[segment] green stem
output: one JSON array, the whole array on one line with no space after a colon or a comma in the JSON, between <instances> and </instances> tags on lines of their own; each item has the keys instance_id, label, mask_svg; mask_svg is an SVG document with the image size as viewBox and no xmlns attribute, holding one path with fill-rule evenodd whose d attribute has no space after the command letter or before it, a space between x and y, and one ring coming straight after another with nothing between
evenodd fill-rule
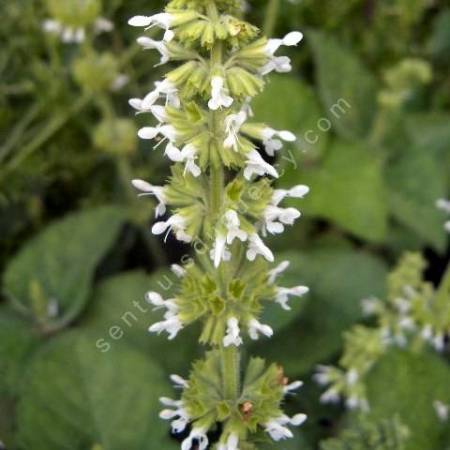
<instances>
[{"instance_id":1,"label":"green stem","mask_svg":"<svg viewBox=\"0 0 450 450\"><path fill-rule=\"evenodd\" d=\"M236 401L239 395L240 383L240 354L238 348L231 346L227 348L221 347L221 361L225 398L234 402ZM209 182L210 191L209 212L213 218L218 215L222 207L224 192L224 170L221 161L217 160L210 165ZM222 123L220 114L211 110L210 130L213 141L220 142L222 139ZM223 48L222 43L217 42L211 50L211 67L212 69L223 64ZM207 5L207 12L210 19L213 23L219 21L219 13L216 5L214 1L210 0ZM218 274L221 280L221 274L219 269ZM219 144L216 148L220 148Z\"/></svg>"},{"instance_id":2,"label":"green stem","mask_svg":"<svg viewBox=\"0 0 450 450\"><path fill-rule=\"evenodd\" d=\"M216 167L211 167L210 172L209 187L210 185L210 211L211 215L216 215L220 211L222 203L224 186L224 175L223 168L220 166Z\"/></svg>"},{"instance_id":3,"label":"green stem","mask_svg":"<svg viewBox=\"0 0 450 450\"><path fill-rule=\"evenodd\" d=\"M42 106L41 103L35 103L15 126L7 139L4 144L0 149L0 162L3 161L14 148L20 140L26 130L29 126L42 110Z\"/></svg>"},{"instance_id":4,"label":"green stem","mask_svg":"<svg viewBox=\"0 0 450 450\"><path fill-rule=\"evenodd\" d=\"M222 355L222 369L224 388L225 399L234 401L238 399L239 395L240 385L239 381L240 379L240 355L237 347L232 345L226 348L222 347L221 351Z\"/></svg>"},{"instance_id":5,"label":"green stem","mask_svg":"<svg viewBox=\"0 0 450 450\"><path fill-rule=\"evenodd\" d=\"M266 10L264 23L263 28L264 34L269 37L273 35L275 28L278 16L279 8L280 4L280 0L269 0Z\"/></svg>"}]
</instances>

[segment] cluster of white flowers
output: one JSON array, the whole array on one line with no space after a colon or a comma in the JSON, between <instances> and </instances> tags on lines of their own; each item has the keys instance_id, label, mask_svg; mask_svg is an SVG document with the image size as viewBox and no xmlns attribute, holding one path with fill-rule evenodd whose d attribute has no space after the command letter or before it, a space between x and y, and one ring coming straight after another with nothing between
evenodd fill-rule
<instances>
[{"instance_id":1,"label":"cluster of white flowers","mask_svg":"<svg viewBox=\"0 0 450 450\"><path fill-rule=\"evenodd\" d=\"M294 47L304 38L301 32L291 32L281 39L259 39L253 26L227 25L239 20L226 13L232 2L211 2L207 8L191 6L177 10L182 2L168 12L147 16L135 16L128 21L131 26L146 29L156 27L165 31L161 41L143 35L136 40L142 48L156 50L161 56L160 65L172 60L189 61L171 72L143 97L129 99L129 105L139 114L150 114L156 121L155 125L142 127L137 134L143 140L157 140L156 147L165 145L164 155L171 161L177 163L168 187L155 186L142 180L134 180L133 185L143 196L154 196L158 202L155 214L157 218L166 214L168 204L179 207L170 217L156 222L152 228L153 234L167 236L172 231L178 240L188 243L195 241L199 229L207 235L209 254L212 264L205 260L205 272L215 272L224 261L229 261L236 256L236 242L242 243L247 261L274 262L275 256L263 240L267 235L281 233L302 215L296 208L279 206L287 198L301 199L310 191L307 186L299 185L289 189L272 189L269 182L260 185L265 194L259 205L255 200L254 213L243 212L240 203L232 199L223 183L223 170L213 178L220 164L237 171L236 180L244 192L257 177L279 178L279 172L261 154L252 142L257 139L268 156L273 158L285 143L295 142L297 136L286 130L276 130L266 125L251 123L252 111L250 105L251 98L263 87L263 77L271 72L287 72L293 67L288 56L276 56L280 46ZM273 336L274 332L270 325L260 322L257 308L247 310L243 299L242 310L226 303L223 314L217 318L201 316L190 318L183 289L196 279L189 268L173 265L172 270L181 280L182 289L176 298L164 299L156 292L149 292L145 299L157 309L164 309L164 319L150 326L149 331L157 334L165 332L171 340L192 320L215 321L214 332L200 339L232 352L244 343L244 333L252 340ZM198 418L187 394L179 401L162 397L161 402L166 408L161 413L162 418L170 421L174 432L181 433L191 424L190 433L181 446L181 450L206 449L210 443L207 435L210 425ZM266 415L259 425L276 441L294 437L288 426L300 426L306 419L306 415L300 414L290 417L281 413L278 406L284 395L289 395L302 386L300 381L282 384L276 376L272 381L276 392L273 412ZM263 300L273 300L285 310L290 310L289 296L301 297L309 291L304 285L291 288L273 286L277 278L289 265L284 261L261 278L261 285L254 288ZM224 430L217 446L218 450L238 450L243 433L236 424L227 425L224 421ZM203 49L197 53L195 45L183 46L183 34L177 28L187 24L191 40L205 38ZM218 183L220 203L206 188L211 180ZM181 389L189 389L188 382L175 375L171 378ZM200 192L192 203L184 199L185 191ZM246 59L259 61L247 70L238 62ZM223 46L225 31L238 44ZM211 65L204 55L204 49L211 49ZM213 51L215 39L222 41L218 52ZM191 375L191 388L198 386ZM228 51L229 62L222 61ZM228 302L225 294L218 300ZM204 32L210 26L211 34ZM245 77L251 81L246 85ZM203 217L209 212L211 217Z\"/></svg>"},{"instance_id":2,"label":"cluster of white flowers","mask_svg":"<svg viewBox=\"0 0 450 450\"><path fill-rule=\"evenodd\" d=\"M269 62L260 70L261 75L266 75L274 71L281 73L285 73L291 71L292 67L290 58L286 56L275 56L275 54L281 46L296 46L303 38L303 33L296 31L288 33L283 39L270 39L267 44L266 49L266 54L269 58Z\"/></svg>"},{"instance_id":3,"label":"cluster of white flowers","mask_svg":"<svg viewBox=\"0 0 450 450\"><path fill-rule=\"evenodd\" d=\"M157 333L159 334L164 331L168 333L170 340L174 339L180 330L183 329L183 325L178 316L178 307L175 300L173 299L164 300L161 295L155 292L148 292L146 295L146 301L157 309L161 309L162 308L167 310L164 316L164 320L156 323L149 327L149 331L152 333Z\"/></svg>"},{"instance_id":4,"label":"cluster of white flowers","mask_svg":"<svg viewBox=\"0 0 450 450\"><path fill-rule=\"evenodd\" d=\"M274 441L278 441L294 437L293 436L293 432L287 427L287 425L298 426L302 425L306 421L307 417L305 414L297 414L291 418L286 415L282 415L278 417L273 419L266 424L266 431L271 437Z\"/></svg>"},{"instance_id":5,"label":"cluster of white flowers","mask_svg":"<svg viewBox=\"0 0 450 450\"><path fill-rule=\"evenodd\" d=\"M86 38L86 29L83 27L68 26L55 19L45 19L42 24L42 29L47 33L57 36L65 43L76 43L78 44L84 42ZM95 20L92 27L95 34L112 31L114 27L113 23L107 19L100 17Z\"/></svg>"}]
</instances>

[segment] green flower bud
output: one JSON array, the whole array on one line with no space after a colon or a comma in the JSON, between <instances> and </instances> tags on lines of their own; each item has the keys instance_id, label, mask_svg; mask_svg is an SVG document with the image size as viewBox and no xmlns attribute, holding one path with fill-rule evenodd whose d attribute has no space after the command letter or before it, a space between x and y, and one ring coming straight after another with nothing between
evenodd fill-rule
<instances>
[{"instance_id":1,"label":"green flower bud","mask_svg":"<svg viewBox=\"0 0 450 450\"><path fill-rule=\"evenodd\" d=\"M263 79L252 74L246 70L242 68L238 67L233 67L228 69L226 74L227 76L227 82L230 90L233 96L237 97L242 100L248 97L254 97L258 94L263 90L265 84Z\"/></svg>"},{"instance_id":2,"label":"green flower bud","mask_svg":"<svg viewBox=\"0 0 450 450\"><path fill-rule=\"evenodd\" d=\"M135 124L132 120L120 118L115 118L113 119L106 119L97 126L94 132L94 143L96 147L105 152L115 155L125 155L133 153L136 151L138 143L137 136L137 129Z\"/></svg>"},{"instance_id":3,"label":"green flower bud","mask_svg":"<svg viewBox=\"0 0 450 450\"><path fill-rule=\"evenodd\" d=\"M108 53L98 54L94 53L87 56L81 57L76 60L73 67L73 72L75 80L83 89L94 92L105 91L110 90L119 73L117 60L112 54Z\"/></svg>"},{"instance_id":4,"label":"green flower bud","mask_svg":"<svg viewBox=\"0 0 450 450\"><path fill-rule=\"evenodd\" d=\"M101 0L46 0L47 7L52 17L65 25L75 27L84 27L92 23L100 16L102 8Z\"/></svg>"}]
</instances>

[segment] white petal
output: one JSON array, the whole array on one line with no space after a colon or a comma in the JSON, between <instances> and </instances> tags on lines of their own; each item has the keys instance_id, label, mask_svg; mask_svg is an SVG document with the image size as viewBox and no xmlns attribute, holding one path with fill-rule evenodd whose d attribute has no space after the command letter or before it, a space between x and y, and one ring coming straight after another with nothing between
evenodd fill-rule
<instances>
[{"instance_id":1,"label":"white petal","mask_svg":"<svg viewBox=\"0 0 450 450\"><path fill-rule=\"evenodd\" d=\"M135 27L145 27L149 26L152 22L152 17L148 16L146 16L139 15L131 18L128 22L129 25Z\"/></svg>"},{"instance_id":2,"label":"white petal","mask_svg":"<svg viewBox=\"0 0 450 450\"><path fill-rule=\"evenodd\" d=\"M295 31L288 33L283 39L283 45L288 46L295 46L300 42L301 42L303 38L303 34L302 33L297 31Z\"/></svg>"},{"instance_id":3,"label":"white petal","mask_svg":"<svg viewBox=\"0 0 450 450\"><path fill-rule=\"evenodd\" d=\"M145 128L141 128L138 132L138 136L142 139L153 139L158 135L160 131L158 128L152 127L143 127Z\"/></svg>"},{"instance_id":4,"label":"white petal","mask_svg":"<svg viewBox=\"0 0 450 450\"><path fill-rule=\"evenodd\" d=\"M278 131L278 136L283 140L287 142L292 142L296 141L296 135L289 131L284 130L279 132Z\"/></svg>"},{"instance_id":5,"label":"white petal","mask_svg":"<svg viewBox=\"0 0 450 450\"><path fill-rule=\"evenodd\" d=\"M153 192L153 186L149 183L143 180L138 179L134 179L131 183L137 189L141 191L150 193Z\"/></svg>"}]
</instances>

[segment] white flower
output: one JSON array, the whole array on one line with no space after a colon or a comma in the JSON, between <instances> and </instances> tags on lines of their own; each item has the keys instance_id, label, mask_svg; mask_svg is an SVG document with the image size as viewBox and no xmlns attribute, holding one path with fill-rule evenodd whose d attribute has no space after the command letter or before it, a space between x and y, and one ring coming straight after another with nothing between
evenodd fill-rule
<instances>
[{"instance_id":1,"label":"white flower","mask_svg":"<svg viewBox=\"0 0 450 450\"><path fill-rule=\"evenodd\" d=\"M373 297L361 300L361 305L362 311L364 316L371 316L379 311L381 305L380 304L380 300L374 297Z\"/></svg>"},{"instance_id":2,"label":"white flower","mask_svg":"<svg viewBox=\"0 0 450 450\"><path fill-rule=\"evenodd\" d=\"M186 270L180 265L176 264L172 264L171 267L170 266L172 272L179 278L183 278L186 274Z\"/></svg>"},{"instance_id":3,"label":"white flower","mask_svg":"<svg viewBox=\"0 0 450 450\"><path fill-rule=\"evenodd\" d=\"M158 105L152 105L148 108L152 114L157 120L160 124L166 123L168 118L167 115L166 109L164 106Z\"/></svg>"},{"instance_id":4,"label":"white flower","mask_svg":"<svg viewBox=\"0 0 450 450\"><path fill-rule=\"evenodd\" d=\"M167 311L165 315L165 320L177 315L179 309L174 299L170 299L164 300L160 294L156 292L147 292L145 296L146 302L154 306L155 306L154 310L159 310L157 309L165 308Z\"/></svg>"},{"instance_id":5,"label":"white flower","mask_svg":"<svg viewBox=\"0 0 450 450\"><path fill-rule=\"evenodd\" d=\"M286 56L273 56L259 71L260 76L265 76L274 71L278 73L287 73L292 70L292 66L291 59Z\"/></svg>"},{"instance_id":6,"label":"white flower","mask_svg":"<svg viewBox=\"0 0 450 450\"><path fill-rule=\"evenodd\" d=\"M226 245L231 245L234 241L237 238L243 242L247 240L248 234L244 230L240 229L240 221L237 213L233 210L228 210L225 214L223 220L227 231L225 235L224 233L219 231L216 237L212 253L212 257L215 267L219 266L222 260L226 261L230 259L231 255Z\"/></svg>"},{"instance_id":7,"label":"white flower","mask_svg":"<svg viewBox=\"0 0 450 450\"><path fill-rule=\"evenodd\" d=\"M326 390L321 396L319 400L323 403L330 403L334 404L339 402L340 401L340 397L338 392L333 388Z\"/></svg>"},{"instance_id":8,"label":"white flower","mask_svg":"<svg viewBox=\"0 0 450 450\"><path fill-rule=\"evenodd\" d=\"M119 91L128 84L130 79L128 75L124 74L118 74L117 76L111 84L110 88L113 92L117 92Z\"/></svg>"},{"instance_id":9,"label":"white flower","mask_svg":"<svg viewBox=\"0 0 450 450\"><path fill-rule=\"evenodd\" d=\"M447 405L442 402L438 400L437 400L433 402L433 406L435 410L437 416L440 421L444 422L448 421L448 420L450 416L450 405Z\"/></svg>"},{"instance_id":10,"label":"white flower","mask_svg":"<svg viewBox=\"0 0 450 450\"><path fill-rule=\"evenodd\" d=\"M152 16L134 16L128 21L129 25L136 27L146 27L146 29L156 26L165 30L164 41L169 42L174 39L174 32L170 28L174 21L174 16L168 13L159 13Z\"/></svg>"},{"instance_id":11,"label":"white flower","mask_svg":"<svg viewBox=\"0 0 450 450\"><path fill-rule=\"evenodd\" d=\"M80 27L76 27L66 26L58 21L51 19L46 19L42 24L42 28L46 33L53 34L59 36L63 43L82 43L86 37L86 33L84 28Z\"/></svg>"},{"instance_id":12,"label":"white flower","mask_svg":"<svg viewBox=\"0 0 450 450\"><path fill-rule=\"evenodd\" d=\"M210 254L211 259L214 261L214 265L216 268L219 267L221 261L229 261L231 258L231 254L228 250L226 246L226 236L219 233L216 237L212 248Z\"/></svg>"},{"instance_id":13,"label":"white flower","mask_svg":"<svg viewBox=\"0 0 450 450\"><path fill-rule=\"evenodd\" d=\"M137 43L142 46L145 50L150 49L156 49L160 54L161 56L160 63L156 65L162 65L166 63L170 60L170 52L167 47L167 43L164 41L157 41L145 36L142 36L137 39Z\"/></svg>"},{"instance_id":14,"label":"white flower","mask_svg":"<svg viewBox=\"0 0 450 450\"><path fill-rule=\"evenodd\" d=\"M303 34L297 31L293 31L284 36L284 38L280 39L269 39L266 46L266 54L269 56L273 56L280 47L281 46L296 46L303 38Z\"/></svg>"},{"instance_id":15,"label":"white flower","mask_svg":"<svg viewBox=\"0 0 450 450\"><path fill-rule=\"evenodd\" d=\"M111 32L114 28L114 24L109 20L105 18L101 17L100 17L95 20L94 25L94 31L97 35L98 34L105 32Z\"/></svg>"},{"instance_id":16,"label":"white flower","mask_svg":"<svg viewBox=\"0 0 450 450\"><path fill-rule=\"evenodd\" d=\"M183 329L183 326L180 320L177 316L172 316L162 321L156 323L149 327L149 332L159 334L164 331L168 333L169 337L168 338L169 340L173 340L181 329Z\"/></svg>"},{"instance_id":17,"label":"white flower","mask_svg":"<svg viewBox=\"0 0 450 450\"><path fill-rule=\"evenodd\" d=\"M269 61L260 70L260 75L266 75L275 70L280 73L284 73L288 72L292 69L291 62L290 58L286 56L275 56L276 51L277 51L281 45L288 46L296 46L303 38L303 33L296 31L289 33L282 39L272 39L268 40L265 51L267 56L269 57Z\"/></svg>"},{"instance_id":18,"label":"white flower","mask_svg":"<svg viewBox=\"0 0 450 450\"><path fill-rule=\"evenodd\" d=\"M367 412L370 410L369 405L366 399L355 396L352 396L347 399L345 403L348 409L353 410L360 409L363 411Z\"/></svg>"},{"instance_id":19,"label":"white flower","mask_svg":"<svg viewBox=\"0 0 450 450\"><path fill-rule=\"evenodd\" d=\"M285 310L289 310L291 309L288 304L289 296L295 296L300 297L309 292L309 288L305 286L299 286L291 288L278 287L277 290L276 297L275 301Z\"/></svg>"},{"instance_id":20,"label":"white flower","mask_svg":"<svg viewBox=\"0 0 450 450\"><path fill-rule=\"evenodd\" d=\"M274 283L279 276L289 267L290 263L289 261L282 261L278 266L273 269L269 271L269 276L268 280L269 284L274 284Z\"/></svg>"},{"instance_id":21,"label":"white flower","mask_svg":"<svg viewBox=\"0 0 450 450\"><path fill-rule=\"evenodd\" d=\"M208 103L209 109L213 110L217 110L222 107L229 108L233 102L233 98L228 95L228 90L224 86L225 81L222 77L218 76L214 76L211 80L211 98Z\"/></svg>"},{"instance_id":22,"label":"white flower","mask_svg":"<svg viewBox=\"0 0 450 450\"><path fill-rule=\"evenodd\" d=\"M239 138L238 134L239 134L240 129L245 122L247 118L247 114L243 109L239 113L233 114L228 115L225 119L225 124L226 138L224 141L224 148L232 148L236 151L238 151Z\"/></svg>"},{"instance_id":23,"label":"white flower","mask_svg":"<svg viewBox=\"0 0 450 450\"><path fill-rule=\"evenodd\" d=\"M166 232L166 240L169 232L173 230L175 234L177 239L183 242L189 243L193 240L191 236L187 235L186 230L186 221L180 214L176 214L172 216L166 221L163 221L155 223L152 228L152 233L156 235L160 235Z\"/></svg>"},{"instance_id":24,"label":"white flower","mask_svg":"<svg viewBox=\"0 0 450 450\"><path fill-rule=\"evenodd\" d=\"M176 374L171 374L170 377L171 381L174 383L175 387L175 388L179 388L184 389L189 387L188 381Z\"/></svg>"},{"instance_id":25,"label":"white flower","mask_svg":"<svg viewBox=\"0 0 450 450\"><path fill-rule=\"evenodd\" d=\"M236 347L240 346L243 342L242 338L240 336L240 331L238 319L234 317L232 317L227 320L227 333L223 339L223 343L224 347L228 347L232 345L236 346Z\"/></svg>"},{"instance_id":26,"label":"white flower","mask_svg":"<svg viewBox=\"0 0 450 450\"><path fill-rule=\"evenodd\" d=\"M280 208L276 206L270 205L264 210L264 216L263 235L265 236L267 232L274 234L281 234L284 230L284 225L293 225L296 219L298 219L302 214L295 208Z\"/></svg>"},{"instance_id":27,"label":"white flower","mask_svg":"<svg viewBox=\"0 0 450 450\"><path fill-rule=\"evenodd\" d=\"M146 196L151 195L155 196L159 203L155 209L155 216L158 217L164 215L166 211L166 199L163 187L159 186L154 186L147 182L139 179L134 179L136 180L132 180L132 184L137 190L143 191L137 196Z\"/></svg>"},{"instance_id":28,"label":"white flower","mask_svg":"<svg viewBox=\"0 0 450 450\"><path fill-rule=\"evenodd\" d=\"M190 420L186 410L184 409L182 401L176 401L165 397L161 397L160 401L163 405L173 409L164 409L160 414L160 418L164 420L171 420L171 427L173 432L177 434L183 432L186 428Z\"/></svg>"},{"instance_id":29,"label":"white flower","mask_svg":"<svg viewBox=\"0 0 450 450\"><path fill-rule=\"evenodd\" d=\"M432 339L433 335L433 328L430 326L432 325L427 325L422 329L421 336L425 341L429 341Z\"/></svg>"},{"instance_id":30,"label":"white flower","mask_svg":"<svg viewBox=\"0 0 450 450\"><path fill-rule=\"evenodd\" d=\"M283 189L279 189L275 190L273 194L271 203L276 207L280 202L286 198L295 198L300 199L305 197L309 193L310 189L307 185L297 185L292 188L287 190Z\"/></svg>"},{"instance_id":31,"label":"white flower","mask_svg":"<svg viewBox=\"0 0 450 450\"><path fill-rule=\"evenodd\" d=\"M436 204L437 208L438 208L447 213L450 214L450 200L447 200L442 198L442 199L437 200Z\"/></svg>"},{"instance_id":32,"label":"white flower","mask_svg":"<svg viewBox=\"0 0 450 450\"><path fill-rule=\"evenodd\" d=\"M170 143L166 148L165 153L172 161L176 162L185 163L185 173L187 172L191 173L194 177L198 177L201 173L201 168L194 162L197 158L197 150L193 144L186 144L181 151L176 147Z\"/></svg>"},{"instance_id":33,"label":"white flower","mask_svg":"<svg viewBox=\"0 0 450 450\"><path fill-rule=\"evenodd\" d=\"M333 368L329 366L322 365L318 365L317 367L317 371L313 376L313 380L320 385L323 386L330 384L333 380L331 374L333 370Z\"/></svg>"},{"instance_id":34,"label":"white flower","mask_svg":"<svg viewBox=\"0 0 450 450\"><path fill-rule=\"evenodd\" d=\"M175 85L167 79L165 79L162 81L155 82L155 89L151 91L142 99L137 98L133 98L129 100L129 104L140 113L149 112L151 111L151 107L156 103L161 96L166 96L166 105L169 105L179 109L180 105L180 100L178 96L178 91Z\"/></svg>"},{"instance_id":35,"label":"white flower","mask_svg":"<svg viewBox=\"0 0 450 450\"><path fill-rule=\"evenodd\" d=\"M173 142L175 141L177 136L175 128L171 125L159 125L155 127L145 127L141 128L138 132L138 136L142 139L149 140L154 139L160 134L164 136L164 139L160 141L159 145L166 140Z\"/></svg>"},{"instance_id":36,"label":"white flower","mask_svg":"<svg viewBox=\"0 0 450 450\"><path fill-rule=\"evenodd\" d=\"M52 19L47 19L42 22L42 29L46 32L52 34L60 34L63 28L63 27L60 22L57 21Z\"/></svg>"},{"instance_id":37,"label":"white flower","mask_svg":"<svg viewBox=\"0 0 450 450\"><path fill-rule=\"evenodd\" d=\"M282 415L278 417L271 420L265 424L265 430L270 436L274 441L278 441L293 437L293 433L291 431L286 425L299 426L303 424L306 421L307 417L305 414L298 414L290 418L286 415Z\"/></svg>"},{"instance_id":38,"label":"white flower","mask_svg":"<svg viewBox=\"0 0 450 450\"><path fill-rule=\"evenodd\" d=\"M280 150L282 147L282 141L289 142L293 142L296 140L296 136L292 133L288 131L278 131L267 127L262 130L262 138L266 153L270 156L274 156L276 151ZM278 137L279 139L275 139Z\"/></svg>"},{"instance_id":39,"label":"white flower","mask_svg":"<svg viewBox=\"0 0 450 450\"><path fill-rule=\"evenodd\" d=\"M348 371L346 375L346 381L349 386L356 384L359 379L359 375L357 370L356 369L352 369Z\"/></svg>"},{"instance_id":40,"label":"white flower","mask_svg":"<svg viewBox=\"0 0 450 450\"><path fill-rule=\"evenodd\" d=\"M439 199L436 203L437 208L438 208L447 213L448 214L450 214L450 200L443 199ZM444 225L444 229L448 232L450 233L450 221L447 221Z\"/></svg>"},{"instance_id":41,"label":"white flower","mask_svg":"<svg viewBox=\"0 0 450 450\"><path fill-rule=\"evenodd\" d=\"M247 155L246 167L244 170L244 176L247 180L251 179L253 175L263 176L267 174L271 175L275 178L278 178L278 173L274 167L273 167L263 159L257 150L251 150Z\"/></svg>"},{"instance_id":42,"label":"white flower","mask_svg":"<svg viewBox=\"0 0 450 450\"><path fill-rule=\"evenodd\" d=\"M264 243L257 233L255 233L249 236L249 246L246 255L248 260L254 261L257 255L261 255L270 262L274 262L274 257L271 251Z\"/></svg>"},{"instance_id":43,"label":"white flower","mask_svg":"<svg viewBox=\"0 0 450 450\"><path fill-rule=\"evenodd\" d=\"M269 326L261 323L255 319L251 319L248 325L248 331L249 335L252 340L256 340L259 338L259 334L262 334L268 337L272 337L273 335L273 329Z\"/></svg>"},{"instance_id":44,"label":"white flower","mask_svg":"<svg viewBox=\"0 0 450 450\"><path fill-rule=\"evenodd\" d=\"M295 381L287 385L283 388L284 394L289 394L297 390L302 387L304 383L301 381Z\"/></svg>"},{"instance_id":45,"label":"white flower","mask_svg":"<svg viewBox=\"0 0 450 450\"><path fill-rule=\"evenodd\" d=\"M208 438L206 434L206 430L202 428L193 428L189 436L183 441L181 446L181 450L192 450L194 443L196 441L198 450L203 450L207 449L209 443Z\"/></svg>"},{"instance_id":46,"label":"white flower","mask_svg":"<svg viewBox=\"0 0 450 450\"><path fill-rule=\"evenodd\" d=\"M434 347L436 351L441 352L445 349L445 339L444 334L436 334L432 342Z\"/></svg>"},{"instance_id":47,"label":"white flower","mask_svg":"<svg viewBox=\"0 0 450 450\"><path fill-rule=\"evenodd\" d=\"M231 245L237 237L240 241L244 242L248 239L248 234L244 230L240 229L240 221L237 213L233 210L228 210L224 216L225 225L227 229L227 243Z\"/></svg>"},{"instance_id":48,"label":"white flower","mask_svg":"<svg viewBox=\"0 0 450 450\"><path fill-rule=\"evenodd\" d=\"M239 450L238 446L239 442L239 436L233 433L231 434L230 434L225 444L219 444L218 446L218 450Z\"/></svg>"}]
</instances>

